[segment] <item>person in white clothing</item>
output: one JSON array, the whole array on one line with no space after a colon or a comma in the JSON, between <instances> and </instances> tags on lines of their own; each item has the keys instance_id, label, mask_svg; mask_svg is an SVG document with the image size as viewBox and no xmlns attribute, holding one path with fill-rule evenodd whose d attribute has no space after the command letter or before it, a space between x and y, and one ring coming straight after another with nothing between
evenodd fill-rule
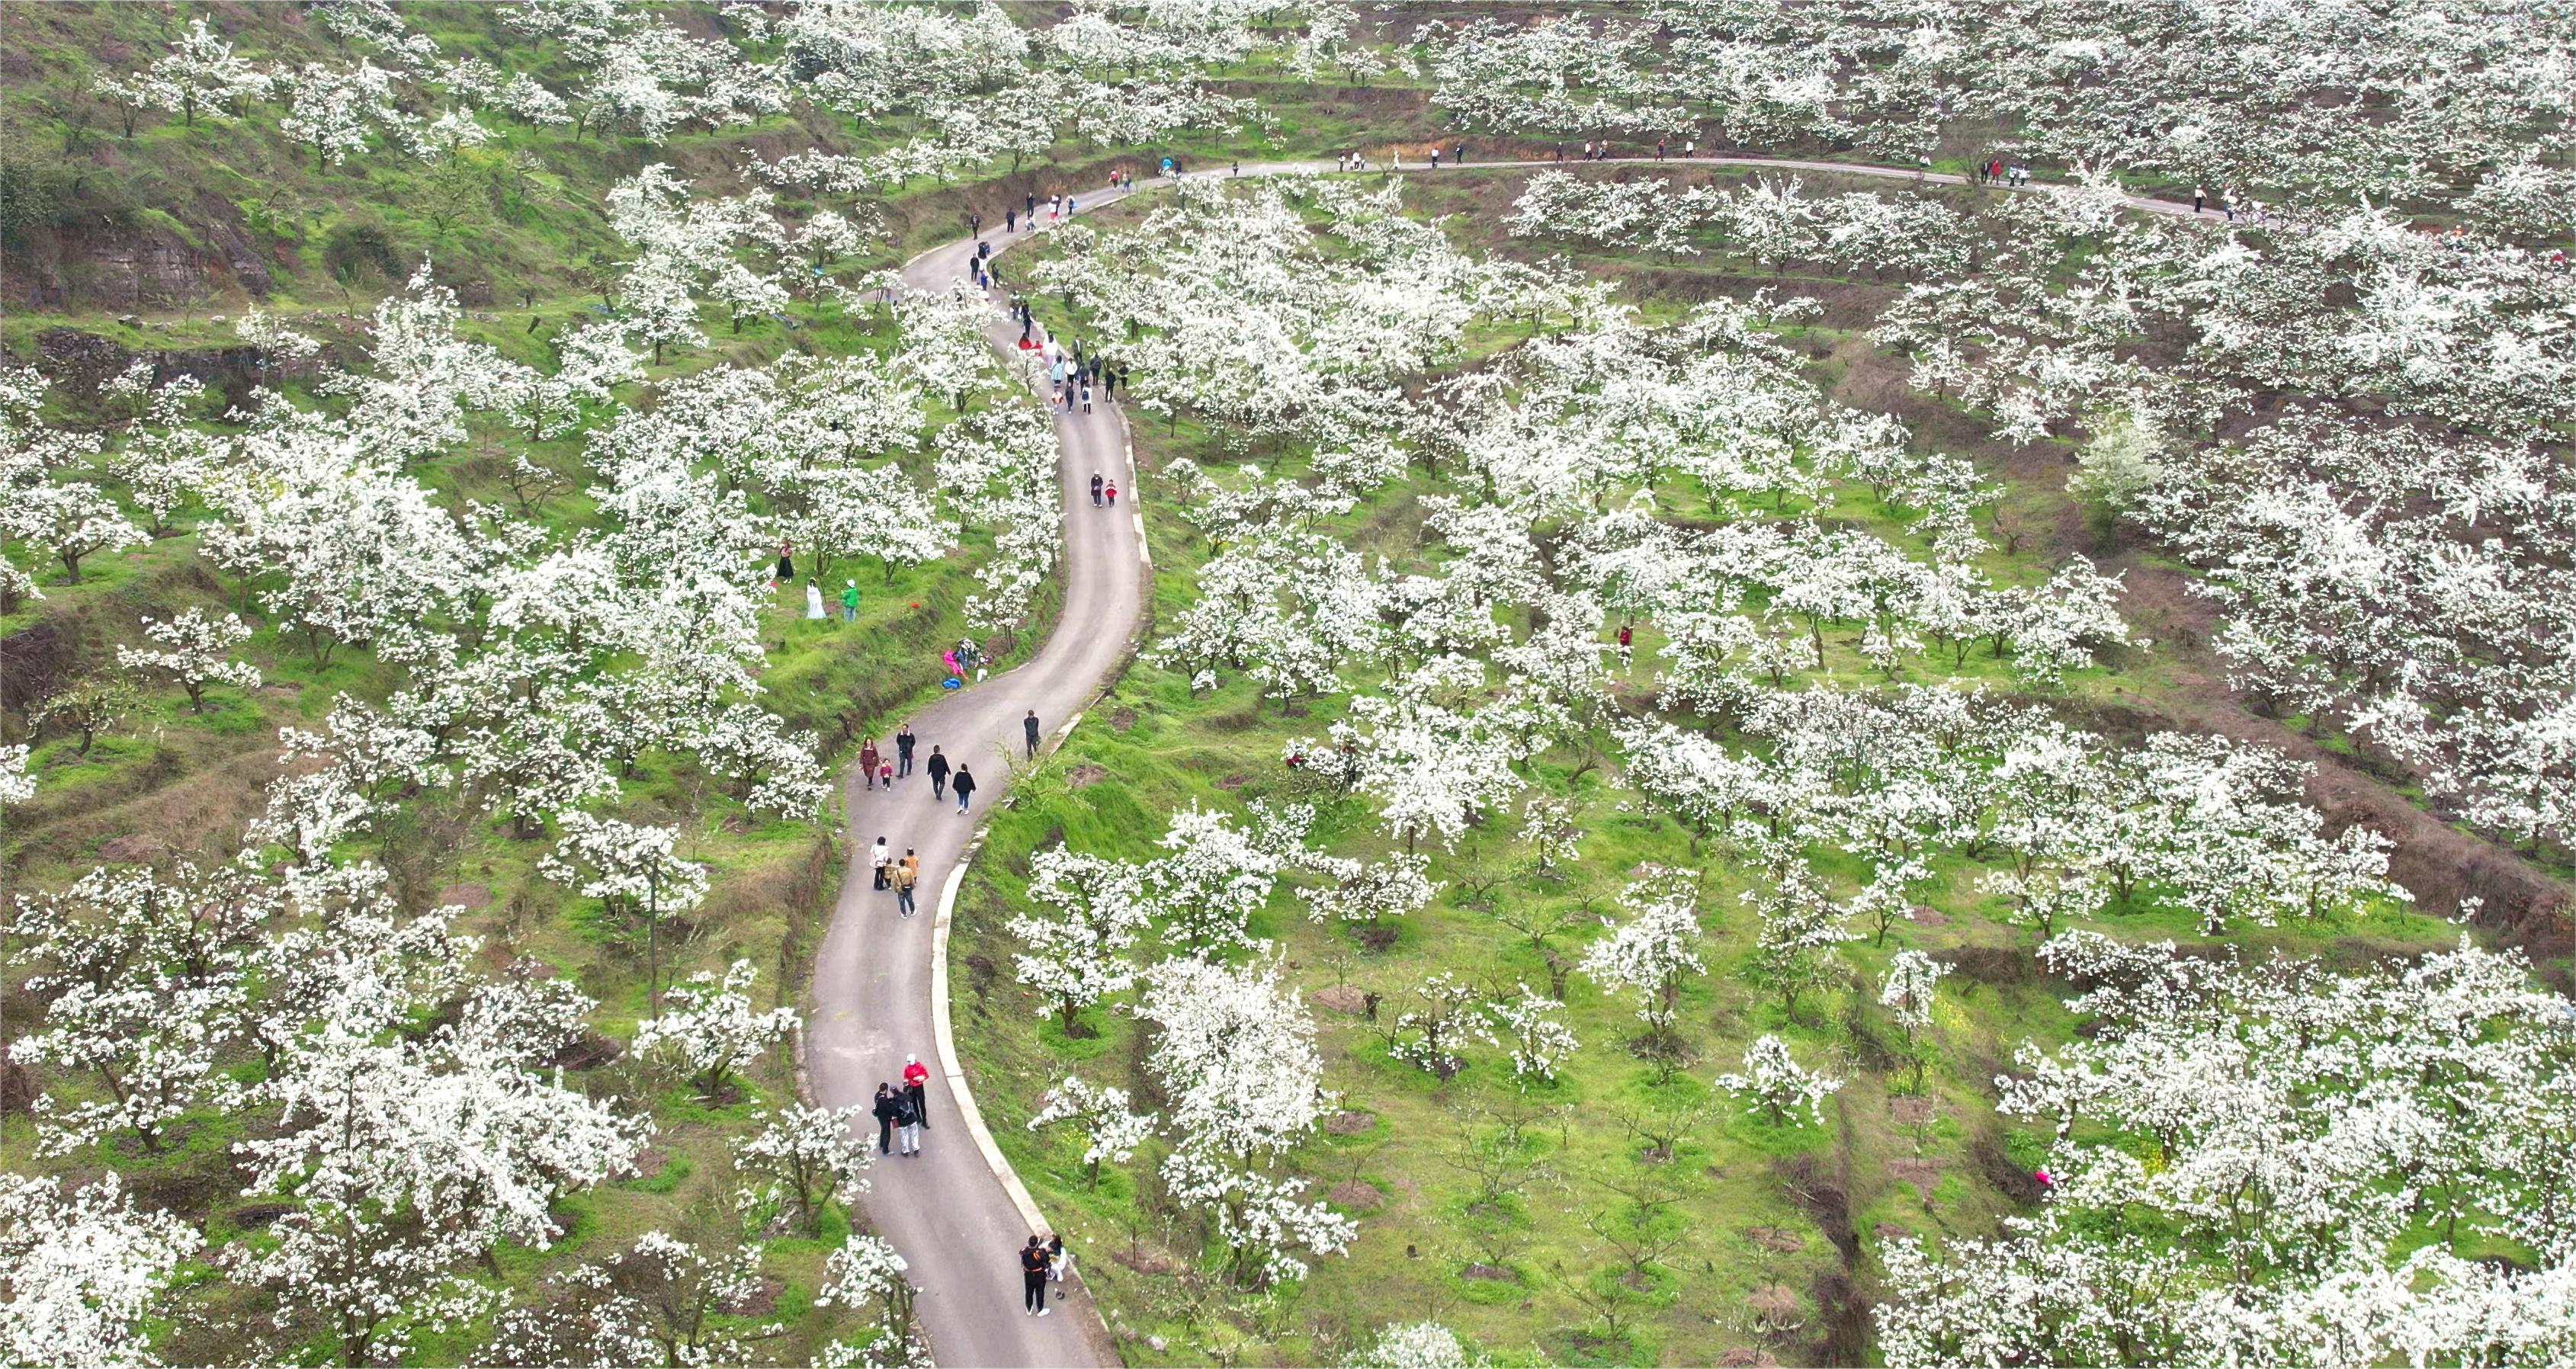
<instances>
[{"instance_id":1,"label":"person in white clothing","mask_svg":"<svg viewBox=\"0 0 2576 1369\"><path fill-rule=\"evenodd\" d=\"M805 616L808 620L821 620L827 617L823 597L818 585L809 579L805 586L806 609Z\"/></svg>"}]
</instances>

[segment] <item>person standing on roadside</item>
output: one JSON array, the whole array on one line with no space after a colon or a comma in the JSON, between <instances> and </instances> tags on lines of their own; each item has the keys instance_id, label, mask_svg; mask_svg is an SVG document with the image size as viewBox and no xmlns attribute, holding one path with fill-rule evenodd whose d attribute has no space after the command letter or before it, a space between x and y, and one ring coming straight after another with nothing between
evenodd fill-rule
<instances>
[{"instance_id":1,"label":"person standing on roadside","mask_svg":"<svg viewBox=\"0 0 2576 1369\"><path fill-rule=\"evenodd\" d=\"M894 1096L896 1112L895 1123L899 1133L900 1153L909 1156L917 1156L920 1151L920 1113L907 1094L899 1093Z\"/></svg>"},{"instance_id":2,"label":"person standing on roadside","mask_svg":"<svg viewBox=\"0 0 2576 1369\"><path fill-rule=\"evenodd\" d=\"M897 750L896 763L896 775L907 778L913 771L913 758L917 739L908 720L901 724L894 738Z\"/></svg>"},{"instance_id":3,"label":"person standing on roadside","mask_svg":"<svg viewBox=\"0 0 2576 1369\"><path fill-rule=\"evenodd\" d=\"M1018 225L1018 211L1014 208L1006 208L1006 235L1016 233Z\"/></svg>"},{"instance_id":4,"label":"person standing on roadside","mask_svg":"<svg viewBox=\"0 0 2576 1369\"><path fill-rule=\"evenodd\" d=\"M1038 746L1041 729L1040 721L1034 709L1027 711L1023 721L1023 726L1028 758L1033 759Z\"/></svg>"},{"instance_id":5,"label":"person standing on roadside","mask_svg":"<svg viewBox=\"0 0 2576 1369\"><path fill-rule=\"evenodd\" d=\"M929 1077L929 1070L918 1061L917 1056L908 1054L903 1076L905 1091L918 1120L916 1124L926 1129L927 1125L926 1084Z\"/></svg>"},{"instance_id":6,"label":"person standing on roadside","mask_svg":"<svg viewBox=\"0 0 2576 1369\"><path fill-rule=\"evenodd\" d=\"M957 812L962 815L969 811L971 796L977 786L968 766L961 764L955 770L952 787L956 798Z\"/></svg>"},{"instance_id":7,"label":"person standing on roadside","mask_svg":"<svg viewBox=\"0 0 2576 1369\"><path fill-rule=\"evenodd\" d=\"M892 1131L902 1111L901 1102L889 1082L880 1082L872 1104L872 1114L880 1124L879 1154L891 1153Z\"/></svg>"},{"instance_id":8,"label":"person standing on roadside","mask_svg":"<svg viewBox=\"0 0 2576 1369\"><path fill-rule=\"evenodd\" d=\"M1043 1316L1049 1313L1045 1295L1049 1268L1048 1254L1039 1236L1031 1233L1026 1244L1019 1252L1019 1261L1023 1279L1024 1301L1024 1315Z\"/></svg>"},{"instance_id":9,"label":"person standing on roadside","mask_svg":"<svg viewBox=\"0 0 2576 1369\"><path fill-rule=\"evenodd\" d=\"M950 774L950 763L941 752L940 747L934 744L930 755L925 764L925 771L931 782L935 802L945 797L944 791Z\"/></svg>"}]
</instances>

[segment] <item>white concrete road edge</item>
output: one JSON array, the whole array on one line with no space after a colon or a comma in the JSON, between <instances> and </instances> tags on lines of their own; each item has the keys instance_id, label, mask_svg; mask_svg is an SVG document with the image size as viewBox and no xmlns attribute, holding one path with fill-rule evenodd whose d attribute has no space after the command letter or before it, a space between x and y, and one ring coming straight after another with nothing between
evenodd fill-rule
<instances>
[{"instance_id":1,"label":"white concrete road edge","mask_svg":"<svg viewBox=\"0 0 2576 1369\"><path fill-rule=\"evenodd\" d=\"M1033 1198L1003 1154L983 1118L959 1058L949 1012L947 951L954 907L965 876L982 841L981 835L972 840L945 882L932 929L931 993L935 1046L953 1100L975 1146L1032 1232L1052 1230Z\"/></svg>"}]
</instances>

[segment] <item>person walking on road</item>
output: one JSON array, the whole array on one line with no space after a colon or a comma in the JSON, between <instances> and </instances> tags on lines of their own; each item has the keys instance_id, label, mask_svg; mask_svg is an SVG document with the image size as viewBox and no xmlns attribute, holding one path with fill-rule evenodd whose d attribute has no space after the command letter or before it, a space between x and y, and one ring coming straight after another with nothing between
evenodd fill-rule
<instances>
[{"instance_id":1,"label":"person walking on road","mask_svg":"<svg viewBox=\"0 0 2576 1369\"><path fill-rule=\"evenodd\" d=\"M1102 492L1104 484L1104 479L1100 472L1095 471L1091 476L1089 486L1091 501L1095 507L1102 507Z\"/></svg>"},{"instance_id":2,"label":"person walking on road","mask_svg":"<svg viewBox=\"0 0 2576 1369\"><path fill-rule=\"evenodd\" d=\"M1030 709L1022 720L1028 758L1033 760L1038 746L1041 729L1040 721L1034 709Z\"/></svg>"},{"instance_id":3,"label":"person walking on road","mask_svg":"<svg viewBox=\"0 0 2576 1369\"><path fill-rule=\"evenodd\" d=\"M908 847L903 858L895 865L894 882L899 916L909 918L917 913L916 894L919 878L919 861L914 849Z\"/></svg>"},{"instance_id":4,"label":"person walking on road","mask_svg":"<svg viewBox=\"0 0 2576 1369\"><path fill-rule=\"evenodd\" d=\"M889 1082L880 1082L873 1101L872 1114L880 1124L879 1154L891 1153L892 1131L902 1111L902 1101Z\"/></svg>"},{"instance_id":5,"label":"person walking on road","mask_svg":"<svg viewBox=\"0 0 2576 1369\"><path fill-rule=\"evenodd\" d=\"M900 777L909 777L913 770L913 758L917 739L908 720L901 724L894 738L897 750L896 763L896 774Z\"/></svg>"},{"instance_id":6,"label":"person walking on road","mask_svg":"<svg viewBox=\"0 0 2576 1369\"><path fill-rule=\"evenodd\" d=\"M934 745L925 765L925 771L931 782L935 802L945 797L945 788L950 772L950 764L941 752L939 746Z\"/></svg>"},{"instance_id":7,"label":"person walking on road","mask_svg":"<svg viewBox=\"0 0 2576 1369\"><path fill-rule=\"evenodd\" d=\"M873 890L884 891L890 887L890 851L885 837L880 836L871 847L870 858L873 875Z\"/></svg>"},{"instance_id":8,"label":"person walking on road","mask_svg":"<svg viewBox=\"0 0 2576 1369\"><path fill-rule=\"evenodd\" d=\"M1039 1236L1032 1234L1019 1253L1020 1266L1023 1276L1024 1300L1024 1315L1043 1316L1050 1312L1045 1297L1049 1268L1048 1252Z\"/></svg>"},{"instance_id":9,"label":"person walking on road","mask_svg":"<svg viewBox=\"0 0 2576 1369\"><path fill-rule=\"evenodd\" d=\"M1117 489L1113 481L1105 487L1105 497L1107 506L1114 509L1117 496Z\"/></svg>"},{"instance_id":10,"label":"person walking on road","mask_svg":"<svg viewBox=\"0 0 2576 1369\"><path fill-rule=\"evenodd\" d=\"M926 1084L929 1076L928 1069L918 1061L917 1056L907 1054L907 1063L903 1073L906 1094L916 1116L916 1125L926 1128L927 1122Z\"/></svg>"},{"instance_id":11,"label":"person walking on road","mask_svg":"<svg viewBox=\"0 0 2576 1369\"><path fill-rule=\"evenodd\" d=\"M860 754L860 764L865 780L865 787L870 790L875 789L875 780L881 757L880 749L871 737L864 742Z\"/></svg>"},{"instance_id":12,"label":"person walking on road","mask_svg":"<svg viewBox=\"0 0 2576 1369\"><path fill-rule=\"evenodd\" d=\"M961 763L955 770L953 784L958 813L964 814L969 811L971 796L977 786L969 768Z\"/></svg>"}]
</instances>

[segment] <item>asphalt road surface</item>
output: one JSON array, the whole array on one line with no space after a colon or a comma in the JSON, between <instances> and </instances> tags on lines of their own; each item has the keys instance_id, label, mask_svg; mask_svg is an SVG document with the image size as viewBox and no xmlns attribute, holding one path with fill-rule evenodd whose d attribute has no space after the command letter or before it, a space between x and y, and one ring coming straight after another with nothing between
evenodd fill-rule
<instances>
[{"instance_id":1,"label":"asphalt road surface","mask_svg":"<svg viewBox=\"0 0 2576 1369\"><path fill-rule=\"evenodd\" d=\"M1065 720L1087 705L1129 649L1140 619L1144 579L1122 417L1104 402L1093 413L1056 416L1064 517L1061 611L1037 656L1016 669L964 687L912 716L918 743L914 775L870 793L854 769L842 779L855 853L882 835L898 856L908 846L921 857L918 916L899 918L893 893L875 891L862 853L847 873L814 972L806 1058L817 1101L827 1107L869 1104L879 1081L899 1083L907 1053L932 1069L923 1151L918 1157L878 1156L865 1206L873 1225L908 1262L934 1355L946 1366L1081 1366L1117 1362L1078 1280L1046 1318L1024 1316L1016 1252L1030 1233L1016 1206L969 1138L933 1047L932 934L939 896L970 837L1024 759L1023 718L1034 708L1049 741ZM906 287L935 293L965 275L973 240L960 240L918 256L902 272ZM979 780L972 813L959 815L952 800L934 800L921 766L934 744ZM1091 508L1087 484L1096 469L1122 491L1115 510ZM997 346L1014 346L1020 334L996 306L992 334ZM893 718L876 739L891 759ZM1098 189L1078 201L1103 205L1115 197ZM994 223L986 234L999 250L1005 240Z\"/></svg>"},{"instance_id":2,"label":"asphalt road surface","mask_svg":"<svg viewBox=\"0 0 2576 1369\"><path fill-rule=\"evenodd\" d=\"M898 1082L908 1053L930 1066L929 1123L920 1157L879 1156L865 1206L873 1225L909 1263L921 1319L938 1360L952 1369L1010 1366L1083 1366L1117 1362L1099 1318L1077 1280L1047 1318L1024 1316L1016 1251L1030 1232L1013 1199L968 1137L937 1054L931 940L939 896L974 831L1024 759L1023 717L1036 709L1046 739L1092 699L1133 643L1145 585L1122 415L1103 401L1092 414L1056 415L1064 521L1062 604L1057 624L1035 658L1009 672L969 686L912 715L919 742L915 773L887 790L862 789L855 768L843 777L853 852L882 836L898 855L908 846L921 857L920 915L900 919L891 892L875 892L863 860L852 861L815 966L807 1040L809 1072L818 1101L828 1107L869 1104L879 1081ZM908 289L944 291L966 274L974 240L961 238L916 257L901 274ZM959 815L952 800L934 800L919 765L933 746L973 770L980 784L971 815ZM1853 164L1701 156L1700 164L1772 167L1959 185L1963 177ZM1123 498L1114 511L1091 508L1087 483L1095 470L1117 485ZM1326 170L1328 163L1247 164L1243 176ZM997 302L991 334L997 347L1012 348L1020 335ZM2139 211L2189 216L2188 205L2132 198ZM1096 209L1123 197L1104 188L1076 194L1077 202ZM987 223L985 235L997 249L1030 239ZM1201 162L1192 175L1231 175L1231 168ZM1470 162L1470 167L1549 165L1553 162ZM876 740L891 758L892 718ZM1652 158L1616 158L1619 165L1653 164Z\"/></svg>"}]
</instances>

